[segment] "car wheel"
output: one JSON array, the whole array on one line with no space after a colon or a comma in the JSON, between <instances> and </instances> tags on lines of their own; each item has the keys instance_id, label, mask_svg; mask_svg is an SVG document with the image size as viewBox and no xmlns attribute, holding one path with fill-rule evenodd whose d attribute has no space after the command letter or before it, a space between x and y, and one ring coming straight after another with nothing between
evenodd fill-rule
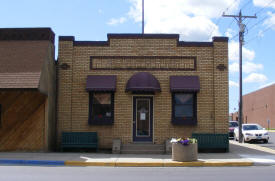
<instances>
[{"instance_id":1,"label":"car wheel","mask_svg":"<svg viewBox=\"0 0 275 181\"><path fill-rule=\"evenodd\" d=\"M262 142L267 143L268 143L268 140L265 140Z\"/></svg>"}]
</instances>

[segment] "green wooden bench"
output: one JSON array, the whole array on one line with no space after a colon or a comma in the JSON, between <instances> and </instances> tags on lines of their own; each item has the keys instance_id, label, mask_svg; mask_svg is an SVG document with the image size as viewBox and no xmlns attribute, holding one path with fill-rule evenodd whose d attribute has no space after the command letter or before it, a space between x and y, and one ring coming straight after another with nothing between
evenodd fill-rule
<instances>
[{"instance_id":1,"label":"green wooden bench","mask_svg":"<svg viewBox=\"0 0 275 181\"><path fill-rule=\"evenodd\" d=\"M228 152L229 150L229 139L228 134L220 134L202 133L194 133L193 132L192 137L197 139L198 141L198 147L199 151L211 151L209 152L216 151L221 151Z\"/></svg>"},{"instance_id":2,"label":"green wooden bench","mask_svg":"<svg viewBox=\"0 0 275 181\"><path fill-rule=\"evenodd\" d=\"M97 132L62 132L62 140L61 145L61 149L63 152L65 148L95 148L97 151L98 147L98 137Z\"/></svg>"}]
</instances>

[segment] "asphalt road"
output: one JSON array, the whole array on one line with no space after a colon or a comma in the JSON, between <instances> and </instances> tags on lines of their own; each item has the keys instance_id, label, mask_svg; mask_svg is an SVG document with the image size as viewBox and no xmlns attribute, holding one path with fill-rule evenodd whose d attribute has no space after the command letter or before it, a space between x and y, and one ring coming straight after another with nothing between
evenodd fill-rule
<instances>
[{"instance_id":1,"label":"asphalt road","mask_svg":"<svg viewBox=\"0 0 275 181\"><path fill-rule=\"evenodd\" d=\"M3 181L43 181L58 181L62 180L71 181L79 181L83 180L96 181L98 180L103 181L143 181L147 180L154 181L184 181L182 180L191 181L210 181L217 180L228 181L236 180L244 181L242 180L257 181L261 180L268 181L274 181L275 175L275 166L231 167L169 167L155 168L150 167L146 168L142 167L74 167L42 167L20 166L0 166L0 180Z\"/></svg>"}]
</instances>

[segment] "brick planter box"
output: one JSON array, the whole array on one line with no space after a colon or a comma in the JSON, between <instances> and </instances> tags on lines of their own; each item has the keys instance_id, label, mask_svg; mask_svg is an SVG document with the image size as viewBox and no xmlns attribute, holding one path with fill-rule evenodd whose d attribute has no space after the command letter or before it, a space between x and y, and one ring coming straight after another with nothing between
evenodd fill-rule
<instances>
[{"instance_id":1,"label":"brick planter box","mask_svg":"<svg viewBox=\"0 0 275 181\"><path fill-rule=\"evenodd\" d=\"M191 161L195 161L197 160L198 148L197 143L193 144L185 145L183 145L179 143L172 143L172 160L175 161L186 162Z\"/></svg>"}]
</instances>

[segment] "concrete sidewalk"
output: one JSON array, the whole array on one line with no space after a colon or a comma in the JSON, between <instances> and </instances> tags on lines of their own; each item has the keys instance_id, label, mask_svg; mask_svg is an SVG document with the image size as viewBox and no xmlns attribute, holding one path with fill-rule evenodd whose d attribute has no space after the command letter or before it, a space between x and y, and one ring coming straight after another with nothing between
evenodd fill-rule
<instances>
[{"instance_id":1,"label":"concrete sidewalk","mask_svg":"<svg viewBox=\"0 0 275 181\"><path fill-rule=\"evenodd\" d=\"M0 164L17 165L37 165L60 166L108 166L127 167L131 166L138 167L163 167L192 166L241 166L264 165L275 165L275 150L270 149L251 144L240 144L234 141L230 141L230 153L198 153L198 161L190 162L176 162L171 160L171 155L142 155L120 154L89 153L40 153L4 152L0 152Z\"/></svg>"}]
</instances>

